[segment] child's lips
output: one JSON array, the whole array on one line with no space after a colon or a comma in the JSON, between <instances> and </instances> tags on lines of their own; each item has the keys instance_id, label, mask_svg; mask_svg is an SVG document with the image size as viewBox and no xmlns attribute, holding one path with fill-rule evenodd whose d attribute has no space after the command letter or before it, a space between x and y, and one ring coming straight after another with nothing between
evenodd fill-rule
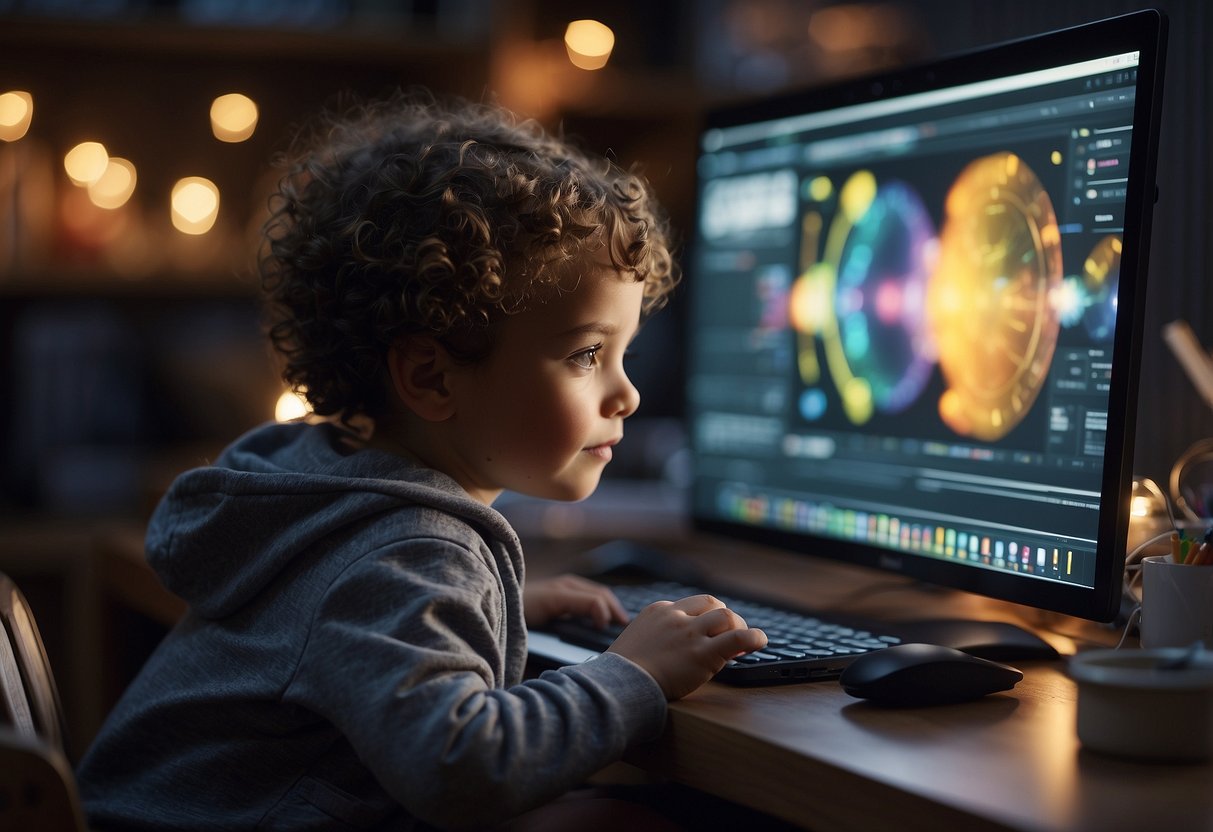
<instances>
[{"instance_id":1,"label":"child's lips","mask_svg":"<svg viewBox=\"0 0 1213 832\"><path fill-rule=\"evenodd\" d=\"M613 454L612 447L620 441L619 439L613 439L598 445L591 446L584 449L585 452L605 462L611 461Z\"/></svg>"}]
</instances>

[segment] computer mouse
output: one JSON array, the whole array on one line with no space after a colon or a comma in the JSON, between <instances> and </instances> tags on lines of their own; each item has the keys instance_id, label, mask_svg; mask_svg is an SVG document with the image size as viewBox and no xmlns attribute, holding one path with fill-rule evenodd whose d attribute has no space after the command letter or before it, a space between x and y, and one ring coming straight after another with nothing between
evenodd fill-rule
<instances>
[{"instance_id":1,"label":"computer mouse","mask_svg":"<svg viewBox=\"0 0 1213 832\"><path fill-rule=\"evenodd\" d=\"M1024 677L1022 672L1010 666L974 656L951 647L920 643L901 643L860 656L844 669L839 680L844 690L853 696L888 705L915 706L952 703L973 700L992 693L1011 689Z\"/></svg>"}]
</instances>

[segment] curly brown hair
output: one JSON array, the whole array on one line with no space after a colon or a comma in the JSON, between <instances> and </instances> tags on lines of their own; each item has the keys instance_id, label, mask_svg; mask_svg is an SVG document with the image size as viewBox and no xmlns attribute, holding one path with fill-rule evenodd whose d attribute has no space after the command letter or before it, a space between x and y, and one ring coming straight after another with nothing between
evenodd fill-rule
<instances>
[{"instance_id":1,"label":"curly brown hair","mask_svg":"<svg viewBox=\"0 0 1213 832\"><path fill-rule=\"evenodd\" d=\"M364 414L375 418L387 404L386 357L393 344L408 335L430 334L461 360L479 361L491 350L493 323L542 299L570 274L570 268L603 251L617 270L644 285L645 315L661 307L678 279L666 217L646 180L605 160L595 158L500 107L454 99L443 101L416 91L323 113L278 161L286 171L271 199L260 265L268 336L283 360L283 379L306 396L315 414L348 420Z\"/></svg>"}]
</instances>

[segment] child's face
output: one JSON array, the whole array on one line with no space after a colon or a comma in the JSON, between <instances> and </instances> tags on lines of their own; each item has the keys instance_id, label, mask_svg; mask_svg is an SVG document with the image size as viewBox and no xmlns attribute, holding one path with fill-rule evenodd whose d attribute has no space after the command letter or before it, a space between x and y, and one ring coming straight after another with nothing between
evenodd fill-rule
<instances>
[{"instance_id":1,"label":"child's face","mask_svg":"<svg viewBox=\"0 0 1213 832\"><path fill-rule=\"evenodd\" d=\"M488 504L504 489L538 497L563 500L580 500L592 494L612 454L611 447L623 438L623 421L639 406L639 394L624 372L624 352L638 330L644 285L621 276L611 267L597 265L587 271L575 289L503 320L488 360L456 371L448 379L458 405L451 425L459 471L448 471L472 496Z\"/></svg>"}]
</instances>

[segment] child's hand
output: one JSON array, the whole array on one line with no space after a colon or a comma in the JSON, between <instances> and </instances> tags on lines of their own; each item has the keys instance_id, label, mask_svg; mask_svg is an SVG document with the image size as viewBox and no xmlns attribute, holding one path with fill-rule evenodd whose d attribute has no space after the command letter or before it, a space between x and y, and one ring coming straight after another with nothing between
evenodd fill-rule
<instances>
[{"instance_id":1,"label":"child's hand","mask_svg":"<svg viewBox=\"0 0 1213 832\"><path fill-rule=\"evenodd\" d=\"M748 627L741 617L711 595L696 595L674 602L664 601L655 602L639 613L608 650L630 659L651 674L669 699L678 699L693 691L711 678L734 656L762 648L768 641L762 630Z\"/></svg>"},{"instance_id":2,"label":"child's hand","mask_svg":"<svg viewBox=\"0 0 1213 832\"><path fill-rule=\"evenodd\" d=\"M613 622L627 624L629 617L612 591L604 585L570 574L526 583L523 594L524 614L528 627L540 627L556 618L567 615L589 618L596 627L603 628Z\"/></svg>"}]
</instances>

